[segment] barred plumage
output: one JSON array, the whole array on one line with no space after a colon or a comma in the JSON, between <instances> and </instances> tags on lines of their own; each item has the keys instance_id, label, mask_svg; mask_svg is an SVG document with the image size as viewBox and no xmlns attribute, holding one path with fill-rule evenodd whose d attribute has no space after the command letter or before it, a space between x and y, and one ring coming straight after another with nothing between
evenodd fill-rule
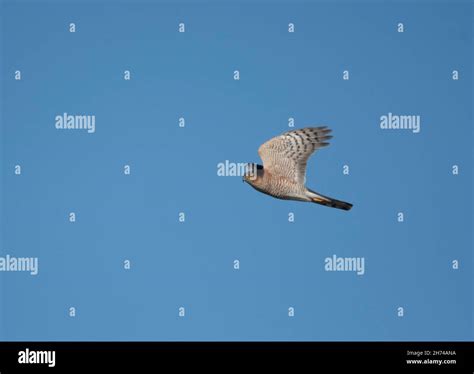
<instances>
[{"instance_id":1,"label":"barred plumage","mask_svg":"<svg viewBox=\"0 0 474 374\"><path fill-rule=\"evenodd\" d=\"M281 199L285 199L312 202L341 209L349 210L353 205L321 195L305 187L307 161L312 154L319 149L329 145L328 141L333 137L329 135L332 130L325 126L321 127L311 127L290 131L271 139L260 146L258 152L263 162L263 168L258 169L256 178L243 177L245 181L261 192Z\"/></svg>"}]
</instances>

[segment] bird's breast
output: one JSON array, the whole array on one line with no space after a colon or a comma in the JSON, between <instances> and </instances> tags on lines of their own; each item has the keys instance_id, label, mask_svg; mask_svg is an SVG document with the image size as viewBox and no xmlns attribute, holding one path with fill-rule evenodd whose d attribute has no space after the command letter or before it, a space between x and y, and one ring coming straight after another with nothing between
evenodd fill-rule
<instances>
[{"instance_id":1,"label":"bird's breast","mask_svg":"<svg viewBox=\"0 0 474 374\"><path fill-rule=\"evenodd\" d=\"M266 174L264 177L260 186L254 187L262 192L281 199L290 199L304 192L304 186L300 185L294 181L290 180L286 177L270 175Z\"/></svg>"}]
</instances>

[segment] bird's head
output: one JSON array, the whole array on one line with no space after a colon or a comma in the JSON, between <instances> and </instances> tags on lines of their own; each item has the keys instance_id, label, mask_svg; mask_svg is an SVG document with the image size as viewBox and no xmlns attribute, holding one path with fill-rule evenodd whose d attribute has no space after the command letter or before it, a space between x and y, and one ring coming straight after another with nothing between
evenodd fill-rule
<instances>
[{"instance_id":1,"label":"bird's head","mask_svg":"<svg viewBox=\"0 0 474 374\"><path fill-rule=\"evenodd\" d=\"M263 173L263 166L254 163L250 163L246 165L246 168L243 177L243 182L246 182L252 185L255 184L258 179Z\"/></svg>"}]
</instances>

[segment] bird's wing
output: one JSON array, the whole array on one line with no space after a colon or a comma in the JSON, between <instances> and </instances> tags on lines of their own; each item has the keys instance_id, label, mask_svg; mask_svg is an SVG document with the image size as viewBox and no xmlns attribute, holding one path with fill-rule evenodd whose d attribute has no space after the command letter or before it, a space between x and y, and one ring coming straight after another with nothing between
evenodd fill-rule
<instances>
[{"instance_id":1,"label":"bird's wing","mask_svg":"<svg viewBox=\"0 0 474 374\"><path fill-rule=\"evenodd\" d=\"M258 152L263 162L264 170L268 170L272 174L284 176L298 183L305 183L306 165L311 154L320 148L329 145L328 140L333 137L328 134L332 131L325 126L323 127L310 127L291 131L284 133L269 140L260 146Z\"/></svg>"}]
</instances>

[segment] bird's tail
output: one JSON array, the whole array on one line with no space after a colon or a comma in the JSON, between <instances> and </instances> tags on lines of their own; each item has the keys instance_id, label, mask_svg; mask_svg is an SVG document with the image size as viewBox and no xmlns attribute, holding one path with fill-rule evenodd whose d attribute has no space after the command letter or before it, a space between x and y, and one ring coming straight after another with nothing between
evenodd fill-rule
<instances>
[{"instance_id":1,"label":"bird's tail","mask_svg":"<svg viewBox=\"0 0 474 374\"><path fill-rule=\"evenodd\" d=\"M312 202L322 205L334 208L345 210L347 211L351 209L353 205L347 202L342 201L321 195L311 190L307 189L307 196L311 201Z\"/></svg>"}]
</instances>

